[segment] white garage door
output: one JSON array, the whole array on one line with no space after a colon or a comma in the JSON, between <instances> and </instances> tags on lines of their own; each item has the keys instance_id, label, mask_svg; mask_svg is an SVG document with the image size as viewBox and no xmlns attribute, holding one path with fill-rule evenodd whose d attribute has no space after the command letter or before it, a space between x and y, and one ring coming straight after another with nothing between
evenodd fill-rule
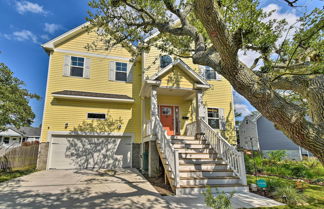
<instances>
[{"instance_id":1,"label":"white garage door","mask_svg":"<svg viewBox=\"0 0 324 209\"><path fill-rule=\"evenodd\" d=\"M105 169L122 168L131 167L131 137L101 137L73 136L57 136L52 138L50 149L49 164L49 169L87 169L100 168Z\"/></svg>"}]
</instances>

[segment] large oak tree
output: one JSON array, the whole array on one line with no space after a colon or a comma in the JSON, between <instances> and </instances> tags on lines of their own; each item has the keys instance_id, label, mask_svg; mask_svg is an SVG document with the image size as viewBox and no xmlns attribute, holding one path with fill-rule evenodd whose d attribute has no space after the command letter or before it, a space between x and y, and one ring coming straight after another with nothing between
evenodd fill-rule
<instances>
[{"instance_id":1,"label":"large oak tree","mask_svg":"<svg viewBox=\"0 0 324 209\"><path fill-rule=\"evenodd\" d=\"M263 115L274 123L276 127L284 133L297 144L313 153L324 165L324 86L323 63L323 29L324 25L323 11L316 9L305 15L292 27L287 27L287 23L282 20L270 19L271 13L264 12L259 6L259 0L137 0L94 0L89 3L93 9L89 14L89 19L92 25L101 28L100 39L104 41L107 48L120 44L128 47L135 56L143 50L149 50L152 46L157 47L164 52L180 57L191 58L195 64L210 66L229 81L236 91L243 95ZM247 66L239 60L238 51L252 51L257 52L258 56L251 67ZM146 41L145 38L155 33L159 30L159 35ZM94 43L88 47L98 46ZM263 67L255 67L261 63Z\"/></svg>"}]
</instances>

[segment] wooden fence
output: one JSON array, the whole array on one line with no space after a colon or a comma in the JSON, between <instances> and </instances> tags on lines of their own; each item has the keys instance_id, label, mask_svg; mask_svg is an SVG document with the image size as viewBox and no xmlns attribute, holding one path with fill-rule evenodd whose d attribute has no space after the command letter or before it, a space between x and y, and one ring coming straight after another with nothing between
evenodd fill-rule
<instances>
[{"instance_id":1,"label":"wooden fence","mask_svg":"<svg viewBox=\"0 0 324 209\"><path fill-rule=\"evenodd\" d=\"M38 144L32 144L34 145L26 146L22 146L14 148L9 151L3 156L0 157L0 171L7 171L25 169L31 168L35 168L36 167L38 154L39 146Z\"/></svg>"}]
</instances>

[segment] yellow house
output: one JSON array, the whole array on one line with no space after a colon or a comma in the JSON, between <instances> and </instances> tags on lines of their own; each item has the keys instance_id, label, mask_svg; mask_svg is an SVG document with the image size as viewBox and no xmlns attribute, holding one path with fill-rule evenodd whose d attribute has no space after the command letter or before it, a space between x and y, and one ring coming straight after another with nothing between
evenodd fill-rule
<instances>
[{"instance_id":1,"label":"yellow house","mask_svg":"<svg viewBox=\"0 0 324 209\"><path fill-rule=\"evenodd\" d=\"M232 87L227 81L210 68L193 64L191 60L183 60L161 53L158 49L154 48L134 58L124 46L116 46L112 49L106 50L102 46L93 51L85 46L98 40L97 30L87 31L85 23L42 45L49 56L48 76L41 137L44 158L43 162L46 169L56 169L119 168L134 167L152 176L162 174L167 176L174 190L178 193L189 193L194 190L176 190L184 185L191 185L199 189L199 182L182 182L191 178L192 169L189 164L202 162L201 178L213 179L212 184L224 185L228 182L230 190L241 188L245 189L244 165L241 154L234 149L230 144L235 144L234 117ZM208 167L206 171L210 173L218 165L223 178L220 182L216 175L204 176L203 162L216 164L212 169Z\"/></svg>"}]
</instances>

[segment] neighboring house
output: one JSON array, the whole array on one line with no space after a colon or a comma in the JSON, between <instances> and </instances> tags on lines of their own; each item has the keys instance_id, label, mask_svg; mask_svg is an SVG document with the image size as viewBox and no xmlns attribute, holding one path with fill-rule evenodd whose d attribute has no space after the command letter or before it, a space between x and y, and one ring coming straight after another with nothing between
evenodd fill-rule
<instances>
[{"instance_id":1,"label":"neighboring house","mask_svg":"<svg viewBox=\"0 0 324 209\"><path fill-rule=\"evenodd\" d=\"M19 131L17 129L9 127L6 131L4 131L0 132L0 145L3 147L19 146L21 143L23 139L23 134Z\"/></svg>"},{"instance_id":2,"label":"neighboring house","mask_svg":"<svg viewBox=\"0 0 324 209\"><path fill-rule=\"evenodd\" d=\"M301 160L303 155L308 156L312 154L303 149L294 143L286 136L279 130L275 128L273 123L267 119L258 112L254 112L250 115L245 117L240 124L239 131L239 137L240 139L239 146L245 149L250 150L259 150L265 154L273 151L280 150L285 150L288 158L294 160Z\"/></svg>"},{"instance_id":3,"label":"neighboring house","mask_svg":"<svg viewBox=\"0 0 324 209\"><path fill-rule=\"evenodd\" d=\"M9 127L6 131L0 132L0 145L1 145L5 147L18 146L23 142L27 141L31 142L32 141L39 141L41 128L27 127L22 127L18 129L11 127Z\"/></svg>"},{"instance_id":4,"label":"neighboring house","mask_svg":"<svg viewBox=\"0 0 324 209\"><path fill-rule=\"evenodd\" d=\"M199 119L203 119L216 131L222 132L232 143L236 141L232 90L230 83L208 67L195 65L190 59L174 59L153 47L149 52L143 52L131 62L132 56L127 47L118 45L109 51L103 50L103 46L98 43L98 36L96 28L87 33L85 27L86 23L42 45L49 56L49 61L47 85L41 136L41 142L48 142L48 147L43 144L44 150L48 150L47 169L61 169L103 167L107 168L124 167L140 168L143 172L148 171L150 175L159 169L159 158L156 149L155 140L152 127L155 118L159 117L163 127L169 137L175 135L185 135L187 125ZM104 119L114 120L109 124L115 127L99 131L90 125L94 120L101 124ZM86 50L86 45L97 41L98 50ZM84 129L85 121L89 125Z\"/></svg>"},{"instance_id":5,"label":"neighboring house","mask_svg":"<svg viewBox=\"0 0 324 209\"><path fill-rule=\"evenodd\" d=\"M39 141L41 133L41 128L29 127L22 127L18 130L23 134L23 142L28 142Z\"/></svg>"}]
</instances>

